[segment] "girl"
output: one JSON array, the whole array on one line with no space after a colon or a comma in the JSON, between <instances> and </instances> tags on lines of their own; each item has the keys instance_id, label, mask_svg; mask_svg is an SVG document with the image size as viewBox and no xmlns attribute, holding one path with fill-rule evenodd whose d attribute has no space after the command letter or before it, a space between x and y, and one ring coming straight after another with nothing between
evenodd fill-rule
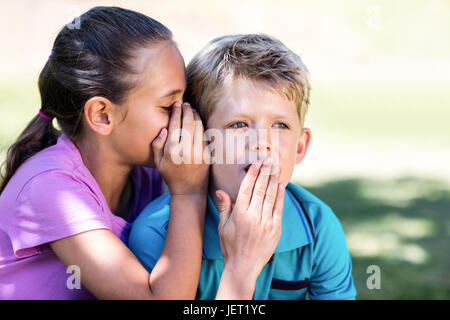
<instances>
[{"instance_id":1,"label":"girl","mask_svg":"<svg viewBox=\"0 0 450 320\"><path fill-rule=\"evenodd\" d=\"M78 26L68 25L62 29L55 40L52 52L38 79L42 108L8 151L3 179L0 188L0 299L85 299L92 298L117 299L194 299L200 271L202 238L208 176L207 163L191 158L176 166L170 157L174 150L190 150L189 155L203 154L203 128L198 114L187 104L181 104L185 86L184 62L167 27L142 14L117 7L95 7L78 18ZM241 281L244 264L270 257L267 247L277 243L277 231L266 234L260 225L244 224L228 216L222 227L221 236L228 259L226 270L237 277L225 277L220 297L237 299L252 297ZM169 225L163 251L150 276L126 246L130 223L149 201L162 193L163 185L161 175L171 192ZM248 200L256 183L268 185L259 175L256 167L249 174L242 198ZM81 278L82 287L70 283L73 269L77 279ZM188 138L179 137L180 128L189 131ZM56 130L51 123L54 117L62 130ZM260 214L262 207L253 210Z\"/></svg>"}]
</instances>

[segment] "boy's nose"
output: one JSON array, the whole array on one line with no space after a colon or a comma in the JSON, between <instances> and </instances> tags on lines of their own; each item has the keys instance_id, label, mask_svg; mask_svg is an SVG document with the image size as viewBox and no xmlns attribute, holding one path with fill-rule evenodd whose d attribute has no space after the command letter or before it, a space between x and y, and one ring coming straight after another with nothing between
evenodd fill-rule
<instances>
[{"instance_id":1,"label":"boy's nose","mask_svg":"<svg viewBox=\"0 0 450 320\"><path fill-rule=\"evenodd\" d=\"M254 152L269 152L271 151L271 147L269 143L267 141L263 141L263 142L258 141L258 142L253 144L250 148L251 151Z\"/></svg>"},{"instance_id":2,"label":"boy's nose","mask_svg":"<svg viewBox=\"0 0 450 320\"><path fill-rule=\"evenodd\" d=\"M274 151L274 146L278 143L275 141L273 141L273 139L277 140L278 139L277 132L271 132L271 130L263 129L259 129L261 130L254 130L253 135L250 136L249 144L250 150L250 151L255 152L267 152Z\"/></svg>"},{"instance_id":3,"label":"boy's nose","mask_svg":"<svg viewBox=\"0 0 450 320\"><path fill-rule=\"evenodd\" d=\"M255 143L250 144L249 149L250 153L254 155L255 155L255 157L262 160L273 153L271 144L270 143L267 139L259 139L256 141L253 142Z\"/></svg>"}]
</instances>

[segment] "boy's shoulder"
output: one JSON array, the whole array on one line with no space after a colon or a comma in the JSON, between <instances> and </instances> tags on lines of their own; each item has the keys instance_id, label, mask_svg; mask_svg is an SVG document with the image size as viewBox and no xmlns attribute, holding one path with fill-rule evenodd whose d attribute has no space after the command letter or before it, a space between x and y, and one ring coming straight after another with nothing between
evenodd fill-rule
<instances>
[{"instance_id":1,"label":"boy's shoulder","mask_svg":"<svg viewBox=\"0 0 450 320\"><path fill-rule=\"evenodd\" d=\"M316 196L310 192L303 188L294 184L289 184L287 188L295 197L306 216L310 219L314 232L314 240L309 248L311 249L310 280L308 290L309 296L311 300L325 299L355 299L356 293L351 274L352 267L351 258L347 246L344 231L339 220L331 208Z\"/></svg>"},{"instance_id":2,"label":"boy's shoulder","mask_svg":"<svg viewBox=\"0 0 450 320\"><path fill-rule=\"evenodd\" d=\"M144 221L149 219L165 221L169 219L170 209L170 193L168 192L150 201L138 216L134 222L142 223ZM135 223L132 224L135 225Z\"/></svg>"},{"instance_id":3,"label":"boy's shoulder","mask_svg":"<svg viewBox=\"0 0 450 320\"><path fill-rule=\"evenodd\" d=\"M289 182L286 188L286 189L295 194L296 198L304 203L309 203L318 205L326 207L328 207L328 205L321 200L316 196L306 189L292 182Z\"/></svg>"},{"instance_id":4,"label":"boy's shoulder","mask_svg":"<svg viewBox=\"0 0 450 320\"><path fill-rule=\"evenodd\" d=\"M315 233L319 228L330 223L339 223L339 221L335 214L328 204L327 204L309 191L302 187L294 183L290 182L286 188L293 196L296 201L304 212L311 224Z\"/></svg>"}]
</instances>

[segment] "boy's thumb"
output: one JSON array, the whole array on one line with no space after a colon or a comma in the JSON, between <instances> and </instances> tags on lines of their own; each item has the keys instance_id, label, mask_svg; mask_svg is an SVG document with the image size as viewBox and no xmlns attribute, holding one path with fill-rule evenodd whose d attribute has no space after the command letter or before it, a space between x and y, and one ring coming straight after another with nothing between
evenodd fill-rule
<instances>
[{"instance_id":1,"label":"boy's thumb","mask_svg":"<svg viewBox=\"0 0 450 320\"><path fill-rule=\"evenodd\" d=\"M228 218L231 214L232 209L231 200L228 194L221 190L219 190L215 193L218 199L218 209L220 216L219 215L220 222L218 223L223 224L226 220L227 222Z\"/></svg>"}]
</instances>

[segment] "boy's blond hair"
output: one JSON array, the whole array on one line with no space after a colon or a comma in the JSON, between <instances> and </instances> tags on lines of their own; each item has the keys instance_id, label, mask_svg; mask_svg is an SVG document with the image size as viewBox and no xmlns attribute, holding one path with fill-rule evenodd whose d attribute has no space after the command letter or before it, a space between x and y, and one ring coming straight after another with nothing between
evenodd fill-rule
<instances>
[{"instance_id":1,"label":"boy's blond hair","mask_svg":"<svg viewBox=\"0 0 450 320\"><path fill-rule=\"evenodd\" d=\"M299 57L278 40L270 36L259 34L250 34L246 35L233 35L221 37L212 41L198 53L194 57L187 67L187 87L185 95L185 100L191 103L199 112L205 124L212 113L223 91L225 84L229 81L241 78L263 82L278 93L282 94L290 101L294 101L296 105L301 127L303 127L305 116L309 105L310 87L308 70Z\"/></svg>"}]
</instances>

